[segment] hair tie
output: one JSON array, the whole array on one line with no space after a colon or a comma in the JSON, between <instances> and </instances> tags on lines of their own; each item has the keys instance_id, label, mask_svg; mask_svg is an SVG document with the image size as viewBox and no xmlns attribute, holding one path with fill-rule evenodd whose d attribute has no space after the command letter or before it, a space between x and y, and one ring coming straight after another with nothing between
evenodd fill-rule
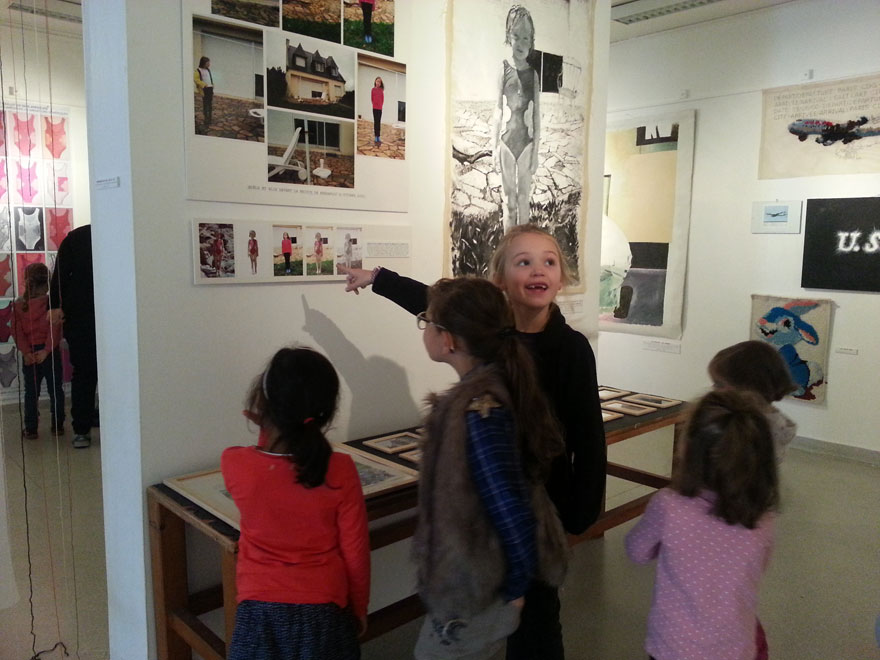
<instances>
[{"instance_id":1,"label":"hair tie","mask_svg":"<svg viewBox=\"0 0 880 660\"><path fill-rule=\"evenodd\" d=\"M507 326L509 327L502 328L499 332L499 337L503 339L515 336L516 334L516 328L513 326Z\"/></svg>"},{"instance_id":2,"label":"hair tie","mask_svg":"<svg viewBox=\"0 0 880 660\"><path fill-rule=\"evenodd\" d=\"M267 385L268 381L268 375L271 365L269 365L264 372L262 376L262 391L264 398L268 401L269 398Z\"/></svg>"},{"instance_id":3,"label":"hair tie","mask_svg":"<svg viewBox=\"0 0 880 660\"><path fill-rule=\"evenodd\" d=\"M315 421L315 418L313 417L308 417L304 419L303 424L304 426L309 424L310 423Z\"/></svg>"}]
</instances>

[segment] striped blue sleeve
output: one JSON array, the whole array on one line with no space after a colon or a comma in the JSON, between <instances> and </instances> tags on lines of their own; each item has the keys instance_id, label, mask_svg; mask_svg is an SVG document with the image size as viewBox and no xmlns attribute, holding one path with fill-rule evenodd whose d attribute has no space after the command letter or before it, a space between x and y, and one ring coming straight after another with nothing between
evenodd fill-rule
<instances>
[{"instance_id":1,"label":"striped blue sleeve","mask_svg":"<svg viewBox=\"0 0 880 660\"><path fill-rule=\"evenodd\" d=\"M467 412L468 440L468 461L478 494L499 537L507 560L507 573L502 595L508 602L524 595L536 570L537 554L535 535L535 520L524 475L516 449L513 423L510 414L502 408L493 408L485 418L477 411Z\"/></svg>"}]
</instances>

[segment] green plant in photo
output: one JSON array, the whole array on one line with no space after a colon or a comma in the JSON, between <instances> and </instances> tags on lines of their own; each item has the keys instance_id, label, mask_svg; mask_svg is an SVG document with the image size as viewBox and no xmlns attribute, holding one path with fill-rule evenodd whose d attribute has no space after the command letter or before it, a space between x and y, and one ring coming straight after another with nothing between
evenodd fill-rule
<instances>
[{"instance_id":1,"label":"green plant in photo","mask_svg":"<svg viewBox=\"0 0 880 660\"><path fill-rule=\"evenodd\" d=\"M389 56L394 56L394 24L372 22L372 43L366 43L364 37L364 28L362 20L345 20L343 26L343 44L348 46Z\"/></svg>"},{"instance_id":2,"label":"green plant in photo","mask_svg":"<svg viewBox=\"0 0 880 660\"><path fill-rule=\"evenodd\" d=\"M291 272L289 273L285 272L285 266L283 260L274 262L273 267L273 274L280 277L301 276L302 274L302 262L299 260L291 260L290 266Z\"/></svg>"},{"instance_id":3,"label":"green plant in photo","mask_svg":"<svg viewBox=\"0 0 880 660\"><path fill-rule=\"evenodd\" d=\"M329 259L326 259L321 262L321 275L330 275L334 274L334 269L333 258ZM306 265L307 275L317 275L316 266L313 261L309 261Z\"/></svg>"},{"instance_id":4,"label":"green plant in photo","mask_svg":"<svg viewBox=\"0 0 880 660\"><path fill-rule=\"evenodd\" d=\"M321 22L289 17L282 18L283 30L335 43L340 43L340 23L335 23Z\"/></svg>"}]
</instances>

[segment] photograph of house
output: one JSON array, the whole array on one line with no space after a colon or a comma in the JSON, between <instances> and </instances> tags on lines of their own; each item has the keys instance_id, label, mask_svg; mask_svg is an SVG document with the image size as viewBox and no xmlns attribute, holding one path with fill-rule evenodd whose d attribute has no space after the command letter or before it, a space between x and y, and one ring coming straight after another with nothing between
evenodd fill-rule
<instances>
[{"instance_id":1,"label":"photograph of house","mask_svg":"<svg viewBox=\"0 0 880 660\"><path fill-rule=\"evenodd\" d=\"M268 104L272 106L345 118L354 119L354 83L355 75L354 56L346 49L298 35L294 40L284 38L283 42L277 37L269 39L274 43L267 44L267 84Z\"/></svg>"}]
</instances>

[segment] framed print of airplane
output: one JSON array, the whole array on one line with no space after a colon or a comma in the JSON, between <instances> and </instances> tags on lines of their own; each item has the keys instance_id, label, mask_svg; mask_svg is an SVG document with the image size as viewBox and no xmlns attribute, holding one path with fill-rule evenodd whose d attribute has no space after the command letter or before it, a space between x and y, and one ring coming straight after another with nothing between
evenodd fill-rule
<instances>
[{"instance_id":1,"label":"framed print of airplane","mask_svg":"<svg viewBox=\"0 0 880 660\"><path fill-rule=\"evenodd\" d=\"M802 201L775 201L773 202L753 202L752 206L751 227L751 233L781 233L798 234L801 230Z\"/></svg>"}]
</instances>

